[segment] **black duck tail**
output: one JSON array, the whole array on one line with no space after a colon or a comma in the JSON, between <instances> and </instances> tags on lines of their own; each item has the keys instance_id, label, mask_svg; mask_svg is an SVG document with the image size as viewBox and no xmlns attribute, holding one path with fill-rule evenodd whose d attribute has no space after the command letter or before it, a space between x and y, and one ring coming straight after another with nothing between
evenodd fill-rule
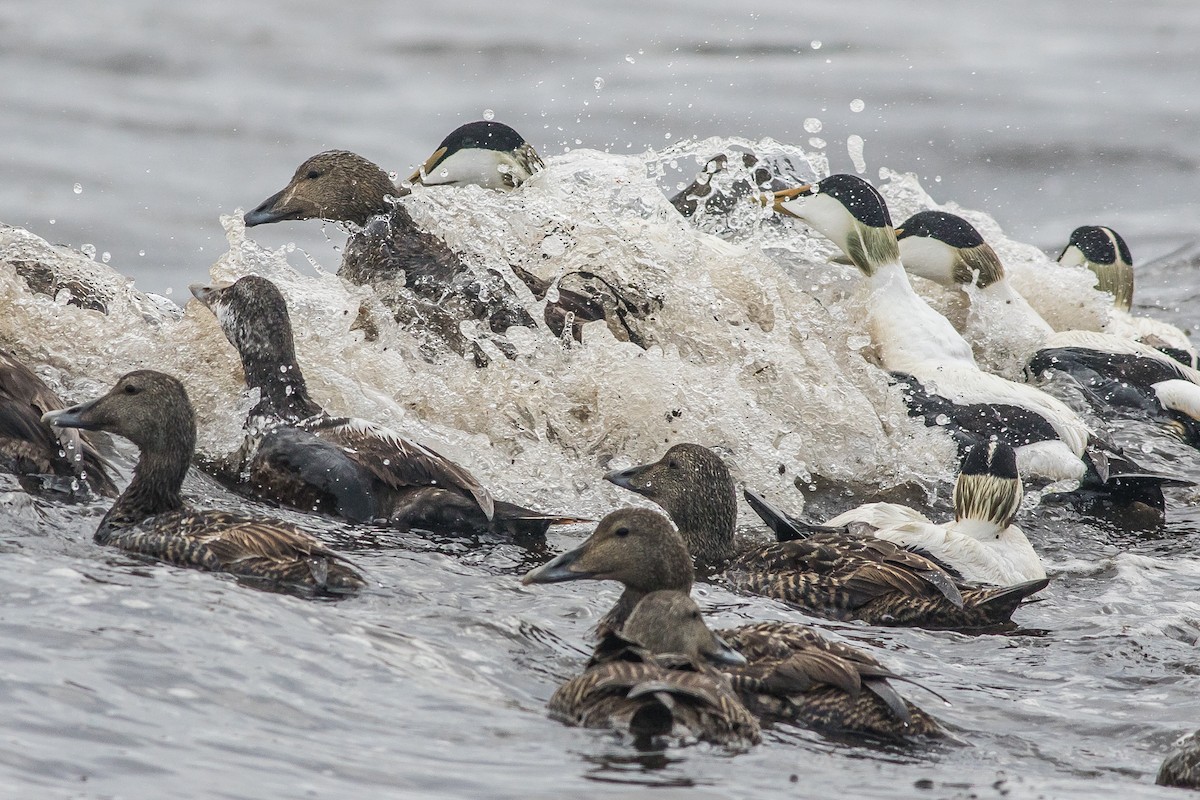
<instances>
[{"instance_id":1,"label":"black duck tail","mask_svg":"<svg viewBox=\"0 0 1200 800\"><path fill-rule=\"evenodd\" d=\"M964 601L968 608L973 607L983 614L986 618L996 623L1004 623L1010 621L1012 615L1021 604L1030 596L1044 589L1049 583L1049 578L1043 578L1001 588L987 587L963 591Z\"/></svg>"},{"instance_id":2,"label":"black duck tail","mask_svg":"<svg viewBox=\"0 0 1200 800\"><path fill-rule=\"evenodd\" d=\"M1164 486L1186 486L1195 485L1192 481L1175 476L1151 472L1124 456L1110 451L1096 449L1087 451L1084 459L1088 469L1077 491L1084 495L1098 495L1111 504L1122 506L1142 504L1161 512L1165 512Z\"/></svg>"},{"instance_id":3,"label":"black duck tail","mask_svg":"<svg viewBox=\"0 0 1200 800\"><path fill-rule=\"evenodd\" d=\"M494 506L494 514L489 526L489 532L517 537L544 536L551 525L584 523L595 521L589 519L538 511L503 501L496 500Z\"/></svg>"},{"instance_id":4,"label":"black duck tail","mask_svg":"<svg viewBox=\"0 0 1200 800\"><path fill-rule=\"evenodd\" d=\"M744 487L743 496L749 505L775 535L777 541L782 542L805 539L814 533L832 531L837 529L805 522L792 517L769 503L766 499L752 490Z\"/></svg>"}]
</instances>

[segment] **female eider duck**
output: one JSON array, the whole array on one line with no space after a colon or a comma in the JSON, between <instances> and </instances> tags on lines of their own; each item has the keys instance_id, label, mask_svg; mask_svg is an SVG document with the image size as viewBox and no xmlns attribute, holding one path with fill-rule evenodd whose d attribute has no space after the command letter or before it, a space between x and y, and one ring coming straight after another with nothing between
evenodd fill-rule
<instances>
[{"instance_id":1,"label":"female eider duck","mask_svg":"<svg viewBox=\"0 0 1200 800\"><path fill-rule=\"evenodd\" d=\"M227 338L240 354L247 389L259 391L259 402L250 412L246 427L250 433L244 466L252 494L306 511L318 510L359 522L382 519L397 527L456 532L489 532L541 536L550 524L579 522L574 518L539 512L495 499L467 470L429 448L406 439L388 429L360 419L330 416L312 399L296 357L291 324L284 297L269 279L248 275L223 288L192 285L192 294L214 313Z\"/></svg>"},{"instance_id":2,"label":"female eider duck","mask_svg":"<svg viewBox=\"0 0 1200 800\"><path fill-rule=\"evenodd\" d=\"M857 507L834 517L816 528L805 526L784 515L748 489L744 493L751 506L782 541L809 537L814 530L845 529L857 534L868 534L930 557L967 582L1007 586L1046 578L1046 573L1040 559L1022 530L1014 524L1023 492L1013 449L999 441L975 444L965 458L953 489L954 521L937 525L909 507L888 503L872 503Z\"/></svg>"},{"instance_id":3,"label":"female eider duck","mask_svg":"<svg viewBox=\"0 0 1200 800\"><path fill-rule=\"evenodd\" d=\"M1081 226L1074 230L1057 261L1064 266L1085 266L1097 275L1097 288L1113 295L1113 307L1106 330L1116 335L1137 340L1161 350L1192 368L1200 367L1197 351L1185 333L1173 325L1150 317L1133 316L1131 312L1135 283L1133 262L1129 248L1121 236L1110 228L1102 226Z\"/></svg>"},{"instance_id":4,"label":"female eider duck","mask_svg":"<svg viewBox=\"0 0 1200 800\"><path fill-rule=\"evenodd\" d=\"M1016 446L1022 473L1050 480L1074 479L1121 502L1143 504L1161 512L1165 506L1161 488L1164 477L1151 475L1116 454L1097 449L1094 433L1072 409L1042 390L985 372L976 365L970 346L944 317L935 311L913 290L901 262L899 248L885 201L874 187L857 176L837 173L818 182L775 193L775 210L803 221L836 244L869 281L868 327L884 366L905 388L911 415L923 417L928 426L951 428L961 448L995 437Z\"/></svg>"},{"instance_id":5,"label":"female eider duck","mask_svg":"<svg viewBox=\"0 0 1200 800\"><path fill-rule=\"evenodd\" d=\"M1161 765L1156 778L1157 785L1181 788L1200 789L1200 730L1183 737L1175 743L1170 753Z\"/></svg>"},{"instance_id":6,"label":"female eider duck","mask_svg":"<svg viewBox=\"0 0 1200 800\"><path fill-rule=\"evenodd\" d=\"M42 420L44 414L65 408L65 403L32 371L12 355L0 350L0 469L13 473L27 490L46 488L74 496L81 489L116 498L118 491L109 474L111 468L97 450L91 437L76 430L55 430Z\"/></svg>"},{"instance_id":7,"label":"female eider duck","mask_svg":"<svg viewBox=\"0 0 1200 800\"><path fill-rule=\"evenodd\" d=\"M841 619L858 619L872 624L967 629L1006 625L1023 599L1048 585L1044 577L1005 588L969 585L960 581L936 560L882 539L836 531L816 532L806 537L767 545L739 546L735 540L737 505L735 482L723 461L709 449L696 444L677 444L657 462L607 474L606 480L642 495L664 508L678 528L696 562L702 567L729 564L722 577L738 589L783 600L815 614Z\"/></svg>"},{"instance_id":8,"label":"female eider duck","mask_svg":"<svg viewBox=\"0 0 1200 800\"><path fill-rule=\"evenodd\" d=\"M755 713L777 720L813 727L892 738L941 735L941 728L934 719L902 698L889 683L889 679L900 679L864 651L827 638L809 626L784 622L761 622L715 632L743 656L747 663L719 665L744 703ZM525 575L523 583L550 583L586 579L619 581L625 588L616 605L600 622L597 658L602 660L614 634L624 639L639 638L631 629L649 599L667 592L687 596L694 578L688 548L680 534L660 514L644 509L623 509L609 514L583 544ZM658 636L672 636L664 623Z\"/></svg>"},{"instance_id":9,"label":"female eider duck","mask_svg":"<svg viewBox=\"0 0 1200 800\"><path fill-rule=\"evenodd\" d=\"M345 559L299 528L278 520L246 517L222 511L189 509L180 492L195 449L196 431L193 409L181 382L161 372L142 370L125 374L108 393L97 399L62 410L48 412L43 419L56 427L102 430L127 438L139 448L140 456L129 485L101 521L94 541L182 566L220 572L328 594L345 594L365 586L365 581Z\"/></svg>"},{"instance_id":10,"label":"female eider duck","mask_svg":"<svg viewBox=\"0 0 1200 800\"><path fill-rule=\"evenodd\" d=\"M1158 349L1129 338L1106 333L1079 330L1055 332L1008 282L999 258L968 221L950 213L925 210L909 218L896 229L902 262L907 271L949 286L975 283L984 302L981 313L988 314L990 309L1000 309L1001 318L980 320L986 330L1001 327L1027 331L1035 352L1023 358L1029 371L1035 374L1054 369L1072 375L1087 391L1087 395L1101 407L1133 408L1166 420L1172 432L1191 443L1200 445L1200 372L1183 364Z\"/></svg>"},{"instance_id":11,"label":"female eider duck","mask_svg":"<svg viewBox=\"0 0 1200 800\"><path fill-rule=\"evenodd\" d=\"M744 665L747 661L707 627L698 607L685 592L658 591L646 595L631 614L620 634L610 633L599 646L584 672L558 688L548 703L553 716L571 725L624 730L648 745L654 738L670 736L742 748L761 741L759 723L731 689L729 679L713 668L712 664Z\"/></svg>"}]
</instances>

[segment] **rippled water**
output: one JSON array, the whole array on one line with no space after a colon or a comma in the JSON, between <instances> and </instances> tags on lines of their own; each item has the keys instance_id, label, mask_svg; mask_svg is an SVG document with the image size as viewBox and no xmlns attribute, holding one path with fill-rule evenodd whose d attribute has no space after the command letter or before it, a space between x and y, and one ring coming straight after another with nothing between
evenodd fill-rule
<instances>
[{"instance_id":1,"label":"rippled water","mask_svg":"<svg viewBox=\"0 0 1200 800\"><path fill-rule=\"evenodd\" d=\"M1021 240L1052 247L1082 218L1046 210L1112 211L1139 256L1166 251L1195 233L1194 200L1171 192L1195 176L1197 138L1181 135L1196 117L1167 91L1200 24L1174 4L1112 4L1082 18L1025 3L997 17L946 15L935 25L867 3L857 19L832 6L798 19L781 4L752 19L715 6L575 15L547 6L545 25L530 25L492 3L454 17L370 12L336 18L316 4L120 4L107 14L70 5L5 5L4 160L14 178L0 183L0 218L48 239L113 253L109 265L46 247L20 230L0 229L0 255L40 260L102 287L108 316L36 295L0 264L0 338L72 400L93 396L132 367L162 368L183 378L199 412L201 450L212 457L236 446L245 409L236 357L207 311L190 303L181 317L125 287L122 272L149 291L257 272L278 281L292 309L301 361L315 396L329 408L386 423L457 458L508 500L595 516L634 499L600 480L605 469L657 457L669 442L691 440L721 447L742 480L792 508L848 505L866 497L852 480L945 507L952 448L907 420L898 397L860 357L863 304L854 272L824 263L831 248L802 229L740 218L722 242L676 219L662 194L725 140L669 147L675 137L772 134L799 163L816 157L802 119L822 117L833 168L851 169L845 136L863 134L869 178L883 165L919 173L934 198L985 210L1023 232L1006 238L991 217L971 212L1024 289L1047 279L1045 256ZM544 715L552 689L581 666L587 630L617 595L611 585L518 586L520 572L579 541L586 528L557 531L535 552L493 541L423 539L265 509L234 497L196 471L184 487L195 502L287 516L349 551L375 584L362 596L333 604L262 592L229 578L141 562L91 543L103 504L64 505L27 496L0 475L1 795L49 797L727 797L731 796L1030 797L1157 796L1152 777L1170 741L1200 721L1197 490L1172 490L1166 527L1135 532L1028 501L1020 519L1055 577L1042 601L1019 611L1020 631L991 637L822 623L952 701L904 689L949 726L962 743L888 748L787 728L768 730L763 745L739 756L702 745L645 756L606 733L565 728ZM315 223L245 230L217 212L254 204L279 187L302 157L327 146L353 147L402 172L458 120L492 106L550 156L546 174L506 198L474 189L426 191L408 201L415 216L479 266L555 269L588 262L667 300L647 352L590 329L587 346L564 349L544 335L515 337L520 356L480 370L452 358L428 365L411 337L386 325L376 343L349 329L361 306L382 314L370 293L336 280L340 234ZM1196 257L1185 253L1139 272L1140 299L1183 326L1196 321ZM1200 479L1197 454L1135 423L1121 424L1117 437L1149 464ZM697 587L714 624L798 616L778 603ZM1072 274L1029 299L1051 317L1089 316L1103 305ZM882 182L898 219L923 202L913 180ZM1128 210L1102 188L1116 172ZM832 497L807 490L812 481L845 489ZM1103 87L1083 102L1069 92L1084 84ZM1037 186L1017 203L1010 191L1023 181ZM922 284L936 304L952 306L949 295ZM126 478L134 453L116 442ZM294 239L311 254L274 249Z\"/></svg>"}]
</instances>

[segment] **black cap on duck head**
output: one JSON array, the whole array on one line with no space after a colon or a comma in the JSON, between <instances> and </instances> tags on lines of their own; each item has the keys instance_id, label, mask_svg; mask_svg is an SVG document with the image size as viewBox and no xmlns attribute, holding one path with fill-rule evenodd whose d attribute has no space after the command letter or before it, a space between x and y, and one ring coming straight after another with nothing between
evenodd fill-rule
<instances>
[{"instance_id":1,"label":"black cap on duck head","mask_svg":"<svg viewBox=\"0 0 1200 800\"><path fill-rule=\"evenodd\" d=\"M992 523L1003 528L1013 523L1021 502L1022 490L1015 450L1005 443L993 439L975 445L969 450L962 464L953 495L956 520L972 519Z\"/></svg>"},{"instance_id":2,"label":"black cap on duck head","mask_svg":"<svg viewBox=\"0 0 1200 800\"><path fill-rule=\"evenodd\" d=\"M513 189L543 166L541 158L519 133L509 126L495 121L482 120L462 125L444 138L438 148L409 179L413 183L436 185L476 184L486 188Z\"/></svg>"},{"instance_id":3,"label":"black cap on duck head","mask_svg":"<svg viewBox=\"0 0 1200 800\"><path fill-rule=\"evenodd\" d=\"M1115 307L1128 311L1131 307L1135 282L1132 259L1128 246L1120 235L1110 228L1102 226L1081 226L1073 231L1067 245L1057 259L1059 263L1068 266L1086 266L1097 275L1097 289L1113 295Z\"/></svg>"},{"instance_id":4,"label":"black cap on duck head","mask_svg":"<svg viewBox=\"0 0 1200 800\"><path fill-rule=\"evenodd\" d=\"M867 275L873 274L877 267L886 263L899 264L899 252L886 202L876 188L854 174L834 174L816 183L774 193L774 207L776 211L802 220L841 248L847 257Z\"/></svg>"},{"instance_id":5,"label":"black cap on duck head","mask_svg":"<svg viewBox=\"0 0 1200 800\"><path fill-rule=\"evenodd\" d=\"M247 227L286 220L301 220L314 218L365 225L369 217L388 211L388 196L399 197L408 192L396 188L385 170L361 156L349 151L331 150L314 155L301 164L286 187L265 200L253 210L245 214L244 221Z\"/></svg>"},{"instance_id":6,"label":"black cap on duck head","mask_svg":"<svg viewBox=\"0 0 1200 800\"><path fill-rule=\"evenodd\" d=\"M647 594L639 601L622 627L620 637L655 654L680 654L697 663L704 661L732 666L745 665L746 659L708 627L698 606L685 591L663 590Z\"/></svg>"},{"instance_id":7,"label":"black cap on duck head","mask_svg":"<svg viewBox=\"0 0 1200 800\"><path fill-rule=\"evenodd\" d=\"M954 248L970 248L984 244L984 240L975 228L966 220L956 215L936 210L927 210L916 213L894 230L899 241L909 237L923 237L934 238Z\"/></svg>"},{"instance_id":8,"label":"black cap on duck head","mask_svg":"<svg viewBox=\"0 0 1200 800\"><path fill-rule=\"evenodd\" d=\"M736 486L728 468L720 457L710 449L696 444L682 443L673 446L656 462L607 473L605 479L616 485L644 496L662 507L675 523L693 556L704 565L714 565L732 556L733 538L737 512Z\"/></svg>"},{"instance_id":9,"label":"black cap on duck head","mask_svg":"<svg viewBox=\"0 0 1200 800\"><path fill-rule=\"evenodd\" d=\"M1003 267L994 250L968 221L956 215L940 211L929 210L916 213L895 230L904 267L909 272L948 286L969 284L973 281L982 289L1005 277Z\"/></svg>"},{"instance_id":10,"label":"black cap on duck head","mask_svg":"<svg viewBox=\"0 0 1200 800\"><path fill-rule=\"evenodd\" d=\"M130 440L145 453L178 452L187 454L182 460L186 466L194 450L196 433L193 409L183 385L173 377L157 371L139 370L123 375L108 393L96 399L44 415L42 420L55 426L107 431Z\"/></svg>"},{"instance_id":11,"label":"black cap on duck head","mask_svg":"<svg viewBox=\"0 0 1200 800\"><path fill-rule=\"evenodd\" d=\"M527 573L522 580L523 584L560 582L584 579L619 581L629 589L644 593L666 589L689 591L693 581L693 569L687 548L679 534L662 514L646 509L627 508L611 512L600 521L595 531L578 547Z\"/></svg>"}]
</instances>

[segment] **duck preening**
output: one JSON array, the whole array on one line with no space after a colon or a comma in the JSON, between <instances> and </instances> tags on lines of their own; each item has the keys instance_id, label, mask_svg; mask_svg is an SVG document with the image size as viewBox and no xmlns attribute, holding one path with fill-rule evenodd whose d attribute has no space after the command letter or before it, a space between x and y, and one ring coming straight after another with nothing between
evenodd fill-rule
<instances>
[{"instance_id":1,"label":"duck preening","mask_svg":"<svg viewBox=\"0 0 1200 800\"><path fill-rule=\"evenodd\" d=\"M1042 390L982 371L976 364L970 346L945 318L932 309L912 288L901 262L899 246L885 201L876 189L856 175L834 174L816 183L774 193L775 210L800 219L836 244L866 278L870 289L867 304L869 333L885 368L908 386L904 396L912 416L924 418L926 425L953 429L960 448L995 438L1015 446L1023 474L1054 480L1074 479L1117 503L1146 505L1160 512L1165 508L1161 487L1175 479L1148 473L1101 441L1075 411Z\"/></svg>"},{"instance_id":2,"label":"duck preening","mask_svg":"<svg viewBox=\"0 0 1200 800\"><path fill-rule=\"evenodd\" d=\"M736 513L736 487L728 468L714 451L696 444L677 444L657 462L607 474L606 479L649 498L668 512L691 552L704 555L708 564L728 564L723 578L738 589L787 601L817 615L864 620L872 624L971 629L1006 625L1024 598L1047 586L1044 578L1003 587L970 585L937 560L882 538L825 530L769 545L739 545L735 539Z\"/></svg>"},{"instance_id":3,"label":"duck preening","mask_svg":"<svg viewBox=\"0 0 1200 800\"><path fill-rule=\"evenodd\" d=\"M108 393L95 400L45 414L44 420L57 427L107 431L131 440L141 451L131 482L101 521L94 541L176 564L330 594L343 594L364 587L365 581L347 560L299 528L278 520L247 517L223 511L190 509L180 492L195 449L196 429L193 410L184 387L177 379L160 372L141 370L125 374Z\"/></svg>"},{"instance_id":4,"label":"duck preening","mask_svg":"<svg viewBox=\"0 0 1200 800\"><path fill-rule=\"evenodd\" d=\"M42 420L45 413L66 408L65 403L35 373L9 353L0 350L0 469L17 475L23 487L32 490L46 489L71 495L90 491L108 497L117 497L118 491L110 475L111 467L99 453L91 437L75 429L55 429Z\"/></svg>"},{"instance_id":5,"label":"duck preening","mask_svg":"<svg viewBox=\"0 0 1200 800\"><path fill-rule=\"evenodd\" d=\"M941 735L941 728L933 718L899 696L889 681L898 677L865 652L829 639L810 627L786 622L763 622L715 632L721 641L732 645L747 662L739 665L725 658L715 667L727 676L741 700L754 712L773 719L820 728L892 738ZM618 601L600 623L601 642L594 660L602 661L611 647L611 636L638 639L641 633L629 629L641 614L644 601L665 592L688 595L693 579L691 557L684 539L661 514L645 509L621 509L606 516L583 544L525 575L522 583L551 583L584 579L615 580L625 587ZM669 640L674 635L664 622L646 626L660 638L660 647L668 649L682 646ZM695 627L695 618L686 621Z\"/></svg>"},{"instance_id":6,"label":"duck preening","mask_svg":"<svg viewBox=\"0 0 1200 800\"><path fill-rule=\"evenodd\" d=\"M296 357L291 323L284 297L270 280L257 276L247 276L226 287L191 286L192 295L213 312L230 343L239 351L247 389L259 391L259 400L246 423L251 437L243 455L248 488L254 496L308 511L319 511L359 522L381 519L396 527L451 532L482 532L541 536L551 524L578 522L574 517L543 513L495 499L469 471L428 447L412 441L384 427L360 419L330 416L312 399Z\"/></svg>"}]
</instances>

